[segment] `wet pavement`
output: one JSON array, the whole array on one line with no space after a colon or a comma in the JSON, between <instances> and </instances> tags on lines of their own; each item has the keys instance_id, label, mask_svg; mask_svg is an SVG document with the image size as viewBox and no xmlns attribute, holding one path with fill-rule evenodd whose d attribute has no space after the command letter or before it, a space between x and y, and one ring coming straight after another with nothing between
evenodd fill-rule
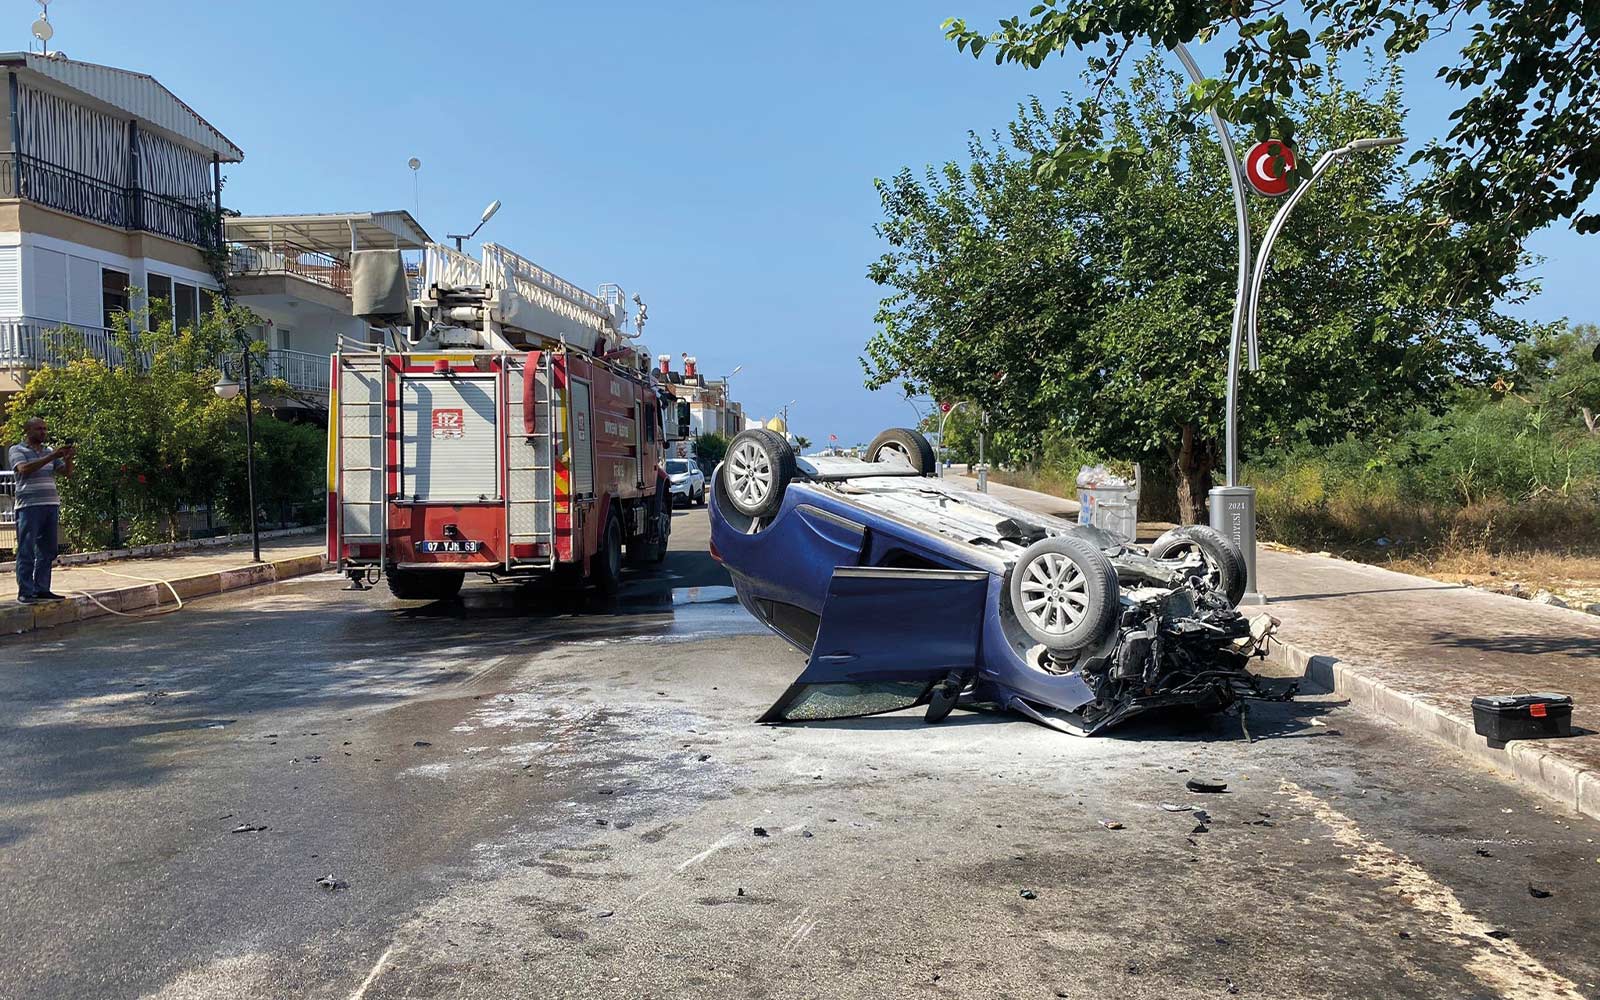
<instances>
[{"instance_id":1,"label":"wet pavement","mask_svg":"<svg viewBox=\"0 0 1600 1000\"><path fill-rule=\"evenodd\" d=\"M1234 720L1151 719L1107 738L1073 739L1008 716L963 711L932 727L916 713L773 729L751 724L802 668L802 658L747 617L705 551L705 513L684 511L664 572L632 574L616 604L595 604L545 589L470 585L461 603L405 603L322 576L199 601L164 619L73 626L4 641L0 689L0 997L826 997L1600 996L1600 827L1513 789L1460 755L1419 744L1328 699L1256 708L1247 744ZM1227 781L1223 794L1187 792L1194 775Z\"/></svg>"}]
</instances>

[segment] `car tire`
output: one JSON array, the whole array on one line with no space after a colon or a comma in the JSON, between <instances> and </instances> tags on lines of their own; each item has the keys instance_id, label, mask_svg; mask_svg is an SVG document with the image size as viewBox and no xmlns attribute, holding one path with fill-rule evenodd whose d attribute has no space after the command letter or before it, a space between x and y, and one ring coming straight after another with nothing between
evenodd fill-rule
<instances>
[{"instance_id":1,"label":"car tire","mask_svg":"<svg viewBox=\"0 0 1600 1000\"><path fill-rule=\"evenodd\" d=\"M617 593L621 585L622 534L619 520L613 515L607 518L598 549L593 557L590 573L591 581L601 594L612 595Z\"/></svg>"},{"instance_id":2,"label":"car tire","mask_svg":"<svg viewBox=\"0 0 1600 1000\"><path fill-rule=\"evenodd\" d=\"M1212 587L1224 593L1230 606L1237 606L1244 595L1248 583L1245 556L1236 544L1215 529L1204 525L1184 525L1168 531L1158 538L1149 550L1150 557L1161 559L1181 558L1191 552L1198 551L1207 568Z\"/></svg>"},{"instance_id":3,"label":"car tire","mask_svg":"<svg viewBox=\"0 0 1600 1000\"><path fill-rule=\"evenodd\" d=\"M1053 653L1067 653L1084 649L1102 640L1111 630L1119 610L1120 589L1116 572L1108 557L1090 543L1070 535L1042 539L1025 548L1012 569L1008 589L1012 610L1027 635Z\"/></svg>"},{"instance_id":4,"label":"car tire","mask_svg":"<svg viewBox=\"0 0 1600 1000\"><path fill-rule=\"evenodd\" d=\"M728 500L739 513L751 518L764 518L774 516L781 507L785 492L795 473L796 465L793 449L780 435L760 429L752 429L739 432L730 444L719 470Z\"/></svg>"},{"instance_id":5,"label":"car tire","mask_svg":"<svg viewBox=\"0 0 1600 1000\"><path fill-rule=\"evenodd\" d=\"M907 428L890 428L878 434L868 446L865 457L868 462L882 461L887 457L899 455L921 475L930 476L937 471L936 459L933 448L925 436L915 430Z\"/></svg>"},{"instance_id":6,"label":"car tire","mask_svg":"<svg viewBox=\"0 0 1600 1000\"><path fill-rule=\"evenodd\" d=\"M447 600L458 595L464 583L465 572L403 570L390 570L384 575L392 597L402 600Z\"/></svg>"}]
</instances>

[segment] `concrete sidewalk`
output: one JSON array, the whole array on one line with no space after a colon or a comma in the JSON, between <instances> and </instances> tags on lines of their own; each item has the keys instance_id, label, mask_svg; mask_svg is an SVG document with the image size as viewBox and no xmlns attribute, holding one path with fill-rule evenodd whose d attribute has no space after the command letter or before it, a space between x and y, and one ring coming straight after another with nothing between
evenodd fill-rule
<instances>
[{"instance_id":1,"label":"concrete sidewalk","mask_svg":"<svg viewBox=\"0 0 1600 1000\"><path fill-rule=\"evenodd\" d=\"M249 545L195 549L158 558L129 559L83 565L56 566L51 587L68 600L45 604L23 605L16 602L16 583L13 571L0 576L0 637L94 618L118 612L139 614L174 603L174 591L183 601L245 587L320 572L325 566L323 541L313 536L295 535L262 541L262 562L254 563Z\"/></svg>"},{"instance_id":2,"label":"concrete sidewalk","mask_svg":"<svg viewBox=\"0 0 1600 1000\"><path fill-rule=\"evenodd\" d=\"M1263 609L1283 622L1272 661L1350 700L1356 707L1390 719L1413 732L1455 747L1591 817L1600 819L1600 619L1594 616L1339 559L1265 549L1258 550L1258 584L1270 603ZM1470 702L1474 696L1547 691L1570 695L1575 702L1572 739L1515 742L1496 750L1474 732ZM1076 502L992 483L990 493L1027 509L1075 518ZM971 478L950 477L950 482L975 487Z\"/></svg>"}]
</instances>

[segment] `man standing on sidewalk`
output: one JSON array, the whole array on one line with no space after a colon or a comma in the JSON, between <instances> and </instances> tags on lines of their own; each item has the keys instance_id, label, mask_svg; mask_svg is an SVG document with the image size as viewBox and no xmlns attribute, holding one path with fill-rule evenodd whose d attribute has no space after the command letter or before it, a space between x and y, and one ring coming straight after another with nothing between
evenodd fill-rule
<instances>
[{"instance_id":1,"label":"man standing on sidewalk","mask_svg":"<svg viewBox=\"0 0 1600 1000\"><path fill-rule=\"evenodd\" d=\"M46 448L47 424L35 416L24 423L25 442L10 448L6 465L16 474L17 553L15 563L19 602L29 604L63 599L50 591L52 569L58 550L59 511L60 503L55 477L72 475L76 446L70 443L52 450Z\"/></svg>"}]
</instances>

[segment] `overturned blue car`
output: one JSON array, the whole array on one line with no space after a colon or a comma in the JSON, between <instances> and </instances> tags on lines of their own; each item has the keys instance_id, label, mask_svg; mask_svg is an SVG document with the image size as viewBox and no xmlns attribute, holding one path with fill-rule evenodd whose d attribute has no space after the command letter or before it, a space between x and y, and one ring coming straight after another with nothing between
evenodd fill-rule
<instances>
[{"instance_id":1,"label":"overturned blue car","mask_svg":"<svg viewBox=\"0 0 1600 1000\"><path fill-rule=\"evenodd\" d=\"M1064 732L1088 736L1148 710L1178 706L1211 713L1265 692L1247 666L1260 653L1273 622L1265 615L1249 620L1235 609L1246 583L1243 554L1219 533L1202 526L1176 527L1145 549L1094 527L1028 511L936 478L932 446L916 431L891 428L872 442L863 458L799 457L785 438L769 430L746 430L735 437L713 477L711 496L712 552L728 569L744 608L810 657L805 670L759 720L774 723L866 716L925 704L927 721L939 722L957 707L1002 707Z\"/></svg>"}]
</instances>

